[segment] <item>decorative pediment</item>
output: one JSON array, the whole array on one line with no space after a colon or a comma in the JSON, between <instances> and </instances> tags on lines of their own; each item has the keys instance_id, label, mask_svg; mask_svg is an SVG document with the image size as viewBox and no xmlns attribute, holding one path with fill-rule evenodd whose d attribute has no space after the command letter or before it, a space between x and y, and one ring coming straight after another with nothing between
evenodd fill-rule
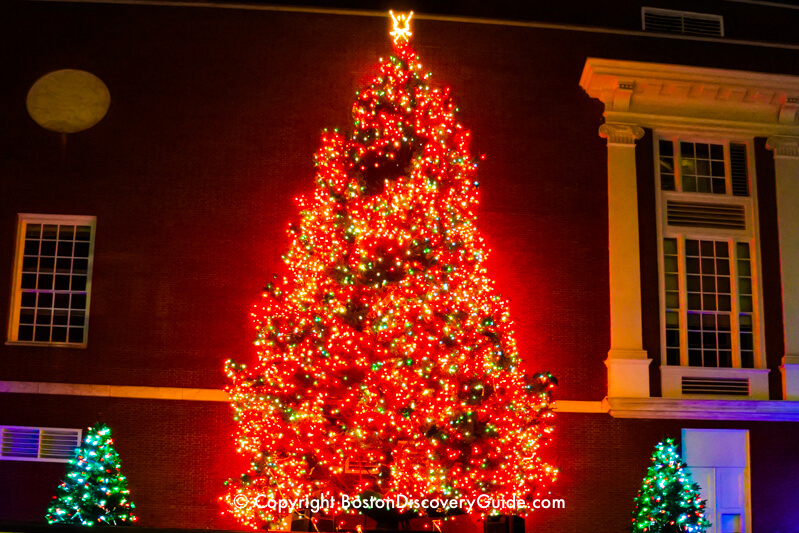
<instances>
[{"instance_id":1,"label":"decorative pediment","mask_svg":"<svg viewBox=\"0 0 799 533\"><path fill-rule=\"evenodd\" d=\"M629 61L587 58L579 83L588 95L604 103L606 121L651 127L726 131L759 135L796 135L799 131L799 76L777 75L740 71Z\"/></svg>"}]
</instances>

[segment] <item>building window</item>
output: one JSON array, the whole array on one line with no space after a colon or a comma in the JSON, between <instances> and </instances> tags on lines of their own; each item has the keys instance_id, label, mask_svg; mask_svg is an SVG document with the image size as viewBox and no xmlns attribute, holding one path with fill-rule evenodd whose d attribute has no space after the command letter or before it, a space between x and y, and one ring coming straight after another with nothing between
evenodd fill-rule
<instances>
[{"instance_id":1,"label":"building window","mask_svg":"<svg viewBox=\"0 0 799 533\"><path fill-rule=\"evenodd\" d=\"M86 347L95 223L95 217L20 214L14 272L11 317L9 331L9 342L18 343Z\"/></svg>"},{"instance_id":2,"label":"building window","mask_svg":"<svg viewBox=\"0 0 799 533\"><path fill-rule=\"evenodd\" d=\"M60 428L49 428L14 426L0 426L0 460L51 462L68 462L81 442L82 431L78 429Z\"/></svg>"},{"instance_id":3,"label":"building window","mask_svg":"<svg viewBox=\"0 0 799 533\"><path fill-rule=\"evenodd\" d=\"M659 231L660 235L663 360L664 365L715 368L761 368L761 359L758 296L756 222L751 166L747 156L748 146L745 142L711 141L662 136L656 142L660 202Z\"/></svg>"}]
</instances>

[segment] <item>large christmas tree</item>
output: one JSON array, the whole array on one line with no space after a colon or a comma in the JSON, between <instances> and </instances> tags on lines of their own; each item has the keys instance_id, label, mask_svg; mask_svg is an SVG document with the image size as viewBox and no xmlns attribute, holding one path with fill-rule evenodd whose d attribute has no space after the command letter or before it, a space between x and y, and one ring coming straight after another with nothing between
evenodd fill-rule
<instances>
[{"instance_id":1,"label":"large christmas tree","mask_svg":"<svg viewBox=\"0 0 799 533\"><path fill-rule=\"evenodd\" d=\"M636 533L704 533L711 524L704 516L705 501L701 499L699 485L691 481L691 475L676 449L676 445L673 439L667 439L656 445L652 458L652 463L635 500L631 532Z\"/></svg>"},{"instance_id":2,"label":"large christmas tree","mask_svg":"<svg viewBox=\"0 0 799 533\"><path fill-rule=\"evenodd\" d=\"M57 488L57 493L46 515L47 522L89 526L96 525L128 525L136 521L136 517L131 513L135 506L131 501L126 478L122 473L119 457L113 446L109 427L103 424L96 424L88 429L82 445L76 449L74 457L70 459L65 478Z\"/></svg>"},{"instance_id":3,"label":"large christmas tree","mask_svg":"<svg viewBox=\"0 0 799 533\"><path fill-rule=\"evenodd\" d=\"M251 469L231 484L225 498L240 522L257 528L286 514L265 505L268 500L322 495L338 504L341 496L375 492L383 496L470 498L486 493L496 500L525 499L529 504L557 471L540 460L539 448L548 441L550 392L556 382L550 374L526 375L521 369L507 302L497 295L483 265L488 252L474 222L478 186L475 160L469 150L470 133L457 122L449 88L435 88L409 43L408 19L395 20L393 56L381 62L372 82L359 92L352 109L354 123L350 134L326 130L316 160L316 191L300 200L301 220L290 228L291 245L285 261L291 274L267 286L253 315L257 325L257 361L250 365L227 361L240 452L251 459ZM508 505L478 512L519 512ZM261 505L247 505L260 495Z\"/></svg>"}]
</instances>

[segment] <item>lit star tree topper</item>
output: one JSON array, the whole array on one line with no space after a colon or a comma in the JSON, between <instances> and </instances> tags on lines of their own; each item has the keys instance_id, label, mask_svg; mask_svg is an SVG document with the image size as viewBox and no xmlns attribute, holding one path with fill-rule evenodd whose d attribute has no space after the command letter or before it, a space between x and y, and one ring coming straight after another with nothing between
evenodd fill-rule
<instances>
[{"instance_id":1,"label":"lit star tree topper","mask_svg":"<svg viewBox=\"0 0 799 533\"><path fill-rule=\"evenodd\" d=\"M475 158L469 153L470 133L458 123L449 88L435 88L410 45L409 16L393 16L393 56L381 62L371 82L356 95L351 134L326 130L316 157L316 190L299 200L301 220L290 227L291 246L284 258L290 275L267 285L253 313L257 334L255 363L227 362L228 388L236 416L238 450L250 460L250 470L228 484L227 507L242 523L257 529L287 513L241 502L320 496L340 502L340 496L375 492L387 498L402 495L411 498L474 498L485 493L498 500L535 499L555 477L558 470L542 461L539 449L549 441L552 375L523 373L507 302L497 294L485 268L487 249L474 221L478 201ZM516 508L493 508L492 513L517 513Z\"/></svg>"},{"instance_id":2,"label":"lit star tree topper","mask_svg":"<svg viewBox=\"0 0 799 533\"><path fill-rule=\"evenodd\" d=\"M96 424L88 429L82 444L75 451L74 457L69 461L65 478L57 488L56 493L46 515L47 522L88 526L109 525L129 525L137 520L133 513L135 506L131 501L126 478L122 473L119 457L113 446L110 429L105 424Z\"/></svg>"},{"instance_id":3,"label":"lit star tree topper","mask_svg":"<svg viewBox=\"0 0 799 533\"><path fill-rule=\"evenodd\" d=\"M673 439L666 439L656 445L646 476L635 500L631 531L635 533L704 533L711 524L704 516L706 503L700 496L700 487L691 480L691 475L677 450L677 446Z\"/></svg>"}]
</instances>

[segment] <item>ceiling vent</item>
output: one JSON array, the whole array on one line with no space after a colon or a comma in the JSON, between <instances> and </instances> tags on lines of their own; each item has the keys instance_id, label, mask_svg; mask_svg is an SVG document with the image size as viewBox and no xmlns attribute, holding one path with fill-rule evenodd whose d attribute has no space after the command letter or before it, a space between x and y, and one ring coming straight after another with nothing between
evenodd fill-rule
<instances>
[{"instance_id":1,"label":"ceiling vent","mask_svg":"<svg viewBox=\"0 0 799 533\"><path fill-rule=\"evenodd\" d=\"M704 377L706 378L682 376L682 394L687 395L713 395L736 396L749 396L750 392L749 379L745 378L724 378Z\"/></svg>"},{"instance_id":2,"label":"ceiling vent","mask_svg":"<svg viewBox=\"0 0 799 533\"><path fill-rule=\"evenodd\" d=\"M688 12L642 7L642 17L643 29L647 31L709 37L724 37L723 17L718 15Z\"/></svg>"},{"instance_id":3,"label":"ceiling vent","mask_svg":"<svg viewBox=\"0 0 799 533\"><path fill-rule=\"evenodd\" d=\"M0 426L0 459L7 460L54 462L67 462L73 455L75 449L81 444L81 430L77 429L25 427L15 426Z\"/></svg>"},{"instance_id":4,"label":"ceiling vent","mask_svg":"<svg viewBox=\"0 0 799 533\"><path fill-rule=\"evenodd\" d=\"M746 230L746 216L744 205L674 201L669 199L666 206L667 216L667 225L672 226L740 230Z\"/></svg>"}]
</instances>

